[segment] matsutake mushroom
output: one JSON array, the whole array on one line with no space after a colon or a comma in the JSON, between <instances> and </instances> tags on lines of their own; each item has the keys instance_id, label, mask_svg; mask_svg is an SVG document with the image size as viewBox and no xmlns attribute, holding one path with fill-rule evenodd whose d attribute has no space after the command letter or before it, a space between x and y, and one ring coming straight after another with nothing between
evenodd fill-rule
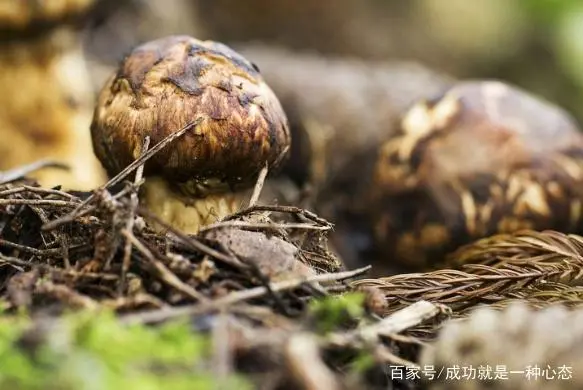
<instances>
[{"instance_id":1,"label":"matsutake mushroom","mask_svg":"<svg viewBox=\"0 0 583 390\"><path fill-rule=\"evenodd\" d=\"M361 200L366 199L379 145L390 135L401 116L415 101L435 95L454 83L454 79L417 63L408 61L370 61L289 50L284 48L257 44L240 46L241 53L259 65L263 76L280 100L289 120L293 142L287 164L283 168L283 172L300 185L308 184L309 190L304 205L317 211L319 215L332 221L335 225L334 233L331 237L335 248L348 266L358 266L371 246L369 227L364 217L370 204Z\"/></svg>"},{"instance_id":2,"label":"matsutake mushroom","mask_svg":"<svg viewBox=\"0 0 583 390\"><path fill-rule=\"evenodd\" d=\"M214 222L239 209L262 168L266 166L273 172L284 158L291 142L286 116L277 98L262 78L257 67L233 50L218 42L198 40L188 36L169 36L146 43L137 47L123 59L117 72L111 76L101 91L91 127L91 132L95 153L109 174L113 176L139 157L145 137L150 136L152 146L193 121L202 120L197 126L154 155L144 166L145 179L140 199L150 210L164 221L187 233L196 233L202 225Z\"/></svg>"},{"instance_id":3,"label":"matsutake mushroom","mask_svg":"<svg viewBox=\"0 0 583 390\"><path fill-rule=\"evenodd\" d=\"M284 48L256 44L241 46L240 52L259 65L263 76L277 95L288 117L294 141L285 171L298 182L307 182L322 191L331 186L345 185L362 177L363 160L371 156L378 145L390 133L390 127L410 105L419 99L432 96L453 84L454 79L425 67L415 62L401 61L375 62L351 58L335 57L290 50ZM322 196L329 197L330 193L326 190ZM353 188L344 188L344 194Z\"/></svg>"},{"instance_id":4,"label":"matsutake mushroom","mask_svg":"<svg viewBox=\"0 0 583 390\"><path fill-rule=\"evenodd\" d=\"M571 116L563 110L515 87L496 81L468 81L456 84L437 99L419 101L404 115L397 132L382 144L376 165L369 203L377 244L383 255L383 262L398 262L413 266L436 266L444 254L471 241L497 233L508 233L523 229L543 230L549 229L575 233L581 229L583 176L583 136Z\"/></svg>"},{"instance_id":5,"label":"matsutake mushroom","mask_svg":"<svg viewBox=\"0 0 583 390\"><path fill-rule=\"evenodd\" d=\"M66 0L44 1L21 0L0 2L0 83L2 90L0 97L0 137L3 141L0 145L0 170L7 170L41 159L50 159L70 166L69 171L46 168L29 175L43 186L51 187L61 185L69 189L88 190L102 184L105 179L105 173L91 151L91 141L87 130L90 124L94 101L93 92L82 51L78 28L93 8L96 0Z\"/></svg>"}]
</instances>

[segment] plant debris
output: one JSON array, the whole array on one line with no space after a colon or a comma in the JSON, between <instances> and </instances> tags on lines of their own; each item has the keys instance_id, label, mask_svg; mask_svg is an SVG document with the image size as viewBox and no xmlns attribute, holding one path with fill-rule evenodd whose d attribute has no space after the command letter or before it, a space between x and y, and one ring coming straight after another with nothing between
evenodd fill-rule
<instances>
[{"instance_id":1,"label":"plant debris","mask_svg":"<svg viewBox=\"0 0 583 390\"><path fill-rule=\"evenodd\" d=\"M246 208L202 229L195 236L179 232L139 205L143 162L189 129L190 125L150 148L145 138L142 156L103 186L92 192L67 192L57 188L41 188L35 181L17 176L0 184L0 281L0 306L3 320L27 312L36 327L67 317L69 311L114 312L122 325L157 326L187 317L195 332L207 333L212 345L212 364L207 368L217 375L243 374L258 387L270 389L302 388L309 389L379 388L412 389L419 384L391 378L387 370L396 365L419 370L421 348L433 341L446 320L467 317L480 304L501 311L519 300L535 311L556 303L572 309L582 306L583 286L579 286L583 261L583 237L548 231L495 236L463 247L450 258L452 268L423 273L394 275L378 279L361 279L371 267L347 270L326 246L334 224L305 209L287 205L264 205L258 200L266 174L261 175Z\"/></svg>"},{"instance_id":2,"label":"plant debris","mask_svg":"<svg viewBox=\"0 0 583 390\"><path fill-rule=\"evenodd\" d=\"M531 299L536 307L541 305L541 301L571 303L578 301L572 297L579 293L578 285L583 274L583 238L577 235L569 235L553 231L536 232L532 231L521 231L514 234L499 235L481 240L461 248L451 256L450 261L454 268L421 273L400 274L378 279L364 279L354 282L352 286L362 289L374 287L383 293L387 303L385 312L390 313L420 299L448 305L455 312L481 304L494 304L513 299Z\"/></svg>"}]
</instances>

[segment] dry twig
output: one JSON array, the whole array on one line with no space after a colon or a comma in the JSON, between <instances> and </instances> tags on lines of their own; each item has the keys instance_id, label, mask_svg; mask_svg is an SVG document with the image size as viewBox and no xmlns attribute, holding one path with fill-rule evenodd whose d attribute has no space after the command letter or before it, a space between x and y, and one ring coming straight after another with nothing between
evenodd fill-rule
<instances>
[{"instance_id":1,"label":"dry twig","mask_svg":"<svg viewBox=\"0 0 583 390\"><path fill-rule=\"evenodd\" d=\"M136 210L139 204L138 195L139 188L143 175L144 165L143 163L137 167L134 181L134 185L130 194L129 211L125 227L126 241L124 248L124 256L122 262L121 279L118 288L118 294L121 294L125 288L126 280L126 275L130 266L132 243L129 236L133 237L133 233ZM147 153L150 142L150 137L145 137L140 154L142 156Z\"/></svg>"},{"instance_id":2,"label":"dry twig","mask_svg":"<svg viewBox=\"0 0 583 390\"><path fill-rule=\"evenodd\" d=\"M42 230L51 230L65 223L67 223L79 217L82 208L88 205L96 199L96 194L121 182L130 174L158 152L171 143L202 122L202 119L198 119L191 122L179 130L169 135L153 147L147 151L125 168L118 174L111 179L105 184L97 189L95 192L79 205L68 215L67 215L43 225Z\"/></svg>"},{"instance_id":3,"label":"dry twig","mask_svg":"<svg viewBox=\"0 0 583 390\"><path fill-rule=\"evenodd\" d=\"M153 311L131 315L121 318L127 323L149 323L165 321L171 318L194 315L217 310L242 302L246 301L266 295L271 291L275 292L294 289L306 284L317 283L324 283L343 280L350 279L363 274L371 268L368 266L356 270L318 275L312 277L287 280L276 283L272 283L269 288L261 286L241 291L234 292L224 297L205 303L189 306L173 308L168 310Z\"/></svg>"}]
</instances>

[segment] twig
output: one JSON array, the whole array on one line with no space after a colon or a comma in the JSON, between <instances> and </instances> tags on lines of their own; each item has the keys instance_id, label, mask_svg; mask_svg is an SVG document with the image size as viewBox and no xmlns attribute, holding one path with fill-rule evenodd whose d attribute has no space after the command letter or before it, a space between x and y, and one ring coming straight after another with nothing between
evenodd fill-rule
<instances>
[{"instance_id":1,"label":"twig","mask_svg":"<svg viewBox=\"0 0 583 390\"><path fill-rule=\"evenodd\" d=\"M218 251L201 242L194 237L185 234L164 221L148 210L138 206L138 214L146 219L148 219L162 227L173 234L177 240L190 249L208 255L229 265L237 268L241 268L242 264L237 260Z\"/></svg>"},{"instance_id":2,"label":"twig","mask_svg":"<svg viewBox=\"0 0 583 390\"><path fill-rule=\"evenodd\" d=\"M118 310L132 308L137 307L144 304L148 304L152 306L157 308L161 308L168 307L168 305L160 299L149 294L145 293L139 293L135 295L127 297L122 297L114 299L105 299L99 303L104 307L109 308L113 310Z\"/></svg>"},{"instance_id":3,"label":"twig","mask_svg":"<svg viewBox=\"0 0 583 390\"><path fill-rule=\"evenodd\" d=\"M23 178L31 173L41 169L48 168L53 168L65 170L69 170L71 168L66 164L55 161L42 159L44 160L36 161L26 165L18 167L14 169L6 171L0 173L0 185L4 184Z\"/></svg>"},{"instance_id":4,"label":"twig","mask_svg":"<svg viewBox=\"0 0 583 390\"><path fill-rule=\"evenodd\" d=\"M317 223L324 226L333 226L333 224L325 219L320 217L314 213L308 210L298 207L294 206L276 205L254 205L254 206L244 209L230 215L222 221L235 219L242 216L250 214L254 212L261 212L266 211L283 213L294 214L302 216L306 219Z\"/></svg>"},{"instance_id":5,"label":"twig","mask_svg":"<svg viewBox=\"0 0 583 390\"><path fill-rule=\"evenodd\" d=\"M112 273L98 273L83 271L78 271L73 269L65 270L57 269L52 267L48 269L50 272L69 277L74 280L79 279L97 280L104 281L115 281L119 280L119 275Z\"/></svg>"},{"instance_id":6,"label":"twig","mask_svg":"<svg viewBox=\"0 0 583 390\"><path fill-rule=\"evenodd\" d=\"M202 122L201 117L191 122L179 130L169 135L137 159L135 160L105 184L101 186L90 196L68 215L62 217L43 225L42 230L50 230L77 218L83 207L94 201L98 192L111 187L119 183L140 166L162 149Z\"/></svg>"},{"instance_id":7,"label":"twig","mask_svg":"<svg viewBox=\"0 0 583 390\"><path fill-rule=\"evenodd\" d=\"M19 244L14 243L0 238L0 246L5 246L20 250L20 251L41 257L57 256L61 254L61 248L39 249Z\"/></svg>"},{"instance_id":8,"label":"twig","mask_svg":"<svg viewBox=\"0 0 583 390\"><path fill-rule=\"evenodd\" d=\"M268 164L266 164L261 170L256 182L251 198L250 198L248 207L253 207L257 202L260 196L264 183L266 177L268 173Z\"/></svg>"},{"instance_id":9,"label":"twig","mask_svg":"<svg viewBox=\"0 0 583 390\"><path fill-rule=\"evenodd\" d=\"M263 286L268 290L266 295L272 299L274 303L274 307L287 315L291 314L289 308L285 305L284 301L280 295L276 292L271 289L271 279L261 270L259 266L248 259L244 259L245 263L250 265L251 274L255 276L261 284Z\"/></svg>"},{"instance_id":10,"label":"twig","mask_svg":"<svg viewBox=\"0 0 583 390\"><path fill-rule=\"evenodd\" d=\"M128 233L133 234L136 210L138 206L138 197L137 193L143 176L144 164L142 163L137 169L130 197L129 213L128 214L125 229ZM125 288L126 280L126 275L130 266L132 242L126 236L126 241L124 247L124 255L122 261L122 265L120 281L118 288L118 296L120 296ZM144 155L147 151L150 143L150 136L145 136L140 154L140 157Z\"/></svg>"},{"instance_id":11,"label":"twig","mask_svg":"<svg viewBox=\"0 0 583 390\"><path fill-rule=\"evenodd\" d=\"M19 187L11 188L6 190L0 191L0 197L16 194L24 192L29 192L39 194L50 194L55 195L76 201L80 200L78 197L63 191L53 189L24 185Z\"/></svg>"},{"instance_id":12,"label":"twig","mask_svg":"<svg viewBox=\"0 0 583 390\"><path fill-rule=\"evenodd\" d=\"M353 331L345 333L332 333L327 339L329 343L339 346L355 345L361 343L372 345L378 343L380 337L389 337L393 334L402 332L442 313L448 310L444 306L431 303L427 301L419 301L404 308L384 318L378 322L371 325L360 327Z\"/></svg>"},{"instance_id":13,"label":"twig","mask_svg":"<svg viewBox=\"0 0 583 390\"><path fill-rule=\"evenodd\" d=\"M194 289L183 282L161 262L155 258L154 254L135 237L132 232L123 229L121 233L139 252L143 254L159 275L163 282L185 295L200 302L205 302L210 300Z\"/></svg>"},{"instance_id":14,"label":"twig","mask_svg":"<svg viewBox=\"0 0 583 390\"><path fill-rule=\"evenodd\" d=\"M290 337L285 347L285 360L293 379L298 382L300 388L307 390L338 390L342 388L336 376L326 365L322 360L317 338L309 333L299 333Z\"/></svg>"},{"instance_id":15,"label":"twig","mask_svg":"<svg viewBox=\"0 0 583 390\"><path fill-rule=\"evenodd\" d=\"M51 231L50 233L53 237L55 241L60 245L61 249L61 256L66 269L70 269L71 267L69 252L69 245L67 237L59 232ZM37 206L29 206L37 215L44 224L49 221L46 211L42 208ZM49 245L45 243L45 247Z\"/></svg>"},{"instance_id":16,"label":"twig","mask_svg":"<svg viewBox=\"0 0 583 390\"><path fill-rule=\"evenodd\" d=\"M78 203L73 202L69 200L69 201L58 200L44 199L0 199L0 205L19 205L42 206L47 206L70 207L75 207Z\"/></svg>"},{"instance_id":17,"label":"twig","mask_svg":"<svg viewBox=\"0 0 583 390\"><path fill-rule=\"evenodd\" d=\"M233 365L233 354L231 346L234 341L229 339L233 336L230 331L229 316L225 313L220 313L216 319L215 325L212 330L213 347L212 366L214 375L218 378L224 378L232 373Z\"/></svg>"},{"instance_id":18,"label":"twig","mask_svg":"<svg viewBox=\"0 0 583 390\"><path fill-rule=\"evenodd\" d=\"M203 232L213 230L229 227L239 227L257 230L274 230L287 229L310 230L327 231L332 228L329 226L322 226L304 223L258 223L236 220L231 221L220 221L200 228L199 232Z\"/></svg>"},{"instance_id":19,"label":"twig","mask_svg":"<svg viewBox=\"0 0 583 390\"><path fill-rule=\"evenodd\" d=\"M262 286L240 291L234 292L224 297L213 300L206 303L175 308L167 310L159 310L131 315L122 318L123 322L132 323L138 322L143 323L147 323L163 321L172 318L197 314L220 309L234 304L261 297L269 293L269 288ZM350 279L363 274L367 272L371 267L367 266L356 270L316 275L311 277L297 278L271 283L271 291L275 292L294 289L305 284L314 283L323 283Z\"/></svg>"},{"instance_id":20,"label":"twig","mask_svg":"<svg viewBox=\"0 0 583 390\"><path fill-rule=\"evenodd\" d=\"M7 264L17 269L18 269L22 272L24 272L24 267L29 268L35 265L31 263L14 257L6 256L0 253L0 268L3 264Z\"/></svg>"},{"instance_id":21,"label":"twig","mask_svg":"<svg viewBox=\"0 0 583 390\"><path fill-rule=\"evenodd\" d=\"M58 220L54 220L40 226L42 231L48 231L53 230L59 227L64 224L70 223L76 220L76 219L90 214L98 209L98 205L91 205L80 211L76 213L69 213L61 217ZM128 186L121 190L112 197L115 201L122 198L132 191L132 186ZM54 224L57 221L60 223Z\"/></svg>"},{"instance_id":22,"label":"twig","mask_svg":"<svg viewBox=\"0 0 583 390\"><path fill-rule=\"evenodd\" d=\"M63 235L59 235L58 234L57 239L60 245L63 259L63 262L65 266L65 269L71 269L71 265L70 258L69 249L70 247L66 237Z\"/></svg>"}]
</instances>

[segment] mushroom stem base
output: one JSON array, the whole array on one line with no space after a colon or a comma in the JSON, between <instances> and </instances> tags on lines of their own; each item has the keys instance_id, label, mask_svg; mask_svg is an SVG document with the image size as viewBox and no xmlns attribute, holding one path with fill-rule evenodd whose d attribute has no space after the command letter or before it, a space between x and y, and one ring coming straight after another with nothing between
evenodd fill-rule
<instances>
[{"instance_id":1,"label":"mushroom stem base","mask_svg":"<svg viewBox=\"0 0 583 390\"><path fill-rule=\"evenodd\" d=\"M164 179L156 177L147 178L141 189L140 202L163 221L186 234L196 234L204 226L214 223L231 214L240 210L248 197L250 191L243 191L212 195L198 199L190 198L173 190ZM162 230L162 226L153 226L157 230Z\"/></svg>"}]
</instances>

